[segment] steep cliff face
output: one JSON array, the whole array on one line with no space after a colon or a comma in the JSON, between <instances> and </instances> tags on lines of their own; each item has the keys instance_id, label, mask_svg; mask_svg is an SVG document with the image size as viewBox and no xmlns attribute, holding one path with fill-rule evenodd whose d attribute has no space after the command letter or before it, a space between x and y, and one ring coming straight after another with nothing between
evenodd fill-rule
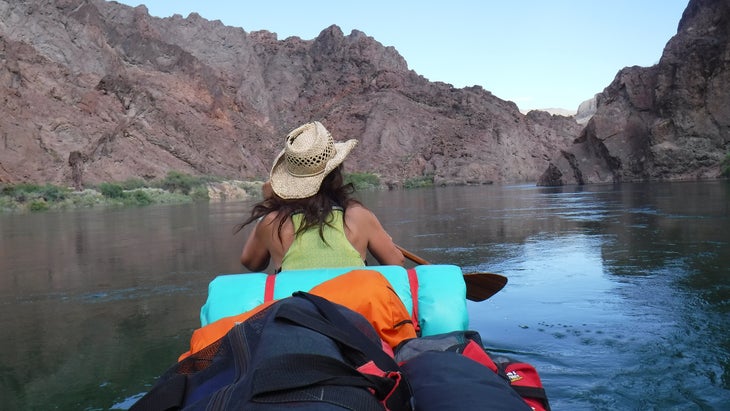
<instances>
[{"instance_id":1,"label":"steep cliff face","mask_svg":"<svg viewBox=\"0 0 730 411\"><path fill-rule=\"evenodd\" d=\"M386 181L395 184L413 176L432 175L438 183L534 182L548 163L550 154L566 148L579 135L581 128L572 118L539 113L522 115L514 104L500 99L480 87L457 89L445 83L431 83L411 70L397 51L356 30L345 36L337 26L327 28L315 39L306 41L295 37L279 40L275 34L264 31L250 33L193 15L153 19L143 6L135 8L100 0L28 0L23 2L0 0L0 90L3 100L0 127L0 182L30 181L69 184L75 179L87 184L138 177L149 179L161 177L170 170L243 179L264 177L287 132L302 123L316 119L322 121L337 139L357 138L361 143L347 162L347 170L380 173Z\"/></svg>"},{"instance_id":2,"label":"steep cliff face","mask_svg":"<svg viewBox=\"0 0 730 411\"><path fill-rule=\"evenodd\" d=\"M596 96L596 112L571 148L558 152L538 183L543 185L650 180L676 180L714 178L720 177L721 162L730 150L730 3L726 0L691 0L679 24L677 33L667 44L659 63L649 68L633 67L623 69L603 92Z\"/></svg>"}]
</instances>

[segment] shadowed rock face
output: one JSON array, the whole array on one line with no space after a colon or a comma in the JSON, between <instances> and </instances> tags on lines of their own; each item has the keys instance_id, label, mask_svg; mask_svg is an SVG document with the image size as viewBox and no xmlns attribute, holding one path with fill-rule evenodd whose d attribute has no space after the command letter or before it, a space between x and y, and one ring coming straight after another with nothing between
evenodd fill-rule
<instances>
[{"instance_id":1,"label":"shadowed rock face","mask_svg":"<svg viewBox=\"0 0 730 411\"><path fill-rule=\"evenodd\" d=\"M288 131L303 123L317 119L325 124L338 141L355 137L360 143L346 163L347 170L380 173L386 183L396 185L414 176L433 175L437 183L450 184L535 181L549 163L550 154L567 149L583 128L571 118L539 112L522 115L514 103L501 100L479 86L457 89L445 83L432 83L410 70L398 52L355 30L346 37L336 25L323 30L315 40L304 40L295 37L279 40L275 34L264 31L250 33L193 15L161 19L150 17L144 5L136 8L99 0L0 0L0 87L3 103L0 109L0 182L49 182L76 186L137 177L149 179L162 177L170 170L240 179L264 178Z\"/></svg>"},{"instance_id":2,"label":"shadowed rock face","mask_svg":"<svg viewBox=\"0 0 730 411\"><path fill-rule=\"evenodd\" d=\"M545 185L576 184L604 182L703 179L720 177L722 161L730 150L730 4L727 0L691 0L680 21L677 34L666 44L660 63L648 68L632 67L621 70L610 85L596 97L596 112L573 145L557 153L537 184Z\"/></svg>"}]
</instances>

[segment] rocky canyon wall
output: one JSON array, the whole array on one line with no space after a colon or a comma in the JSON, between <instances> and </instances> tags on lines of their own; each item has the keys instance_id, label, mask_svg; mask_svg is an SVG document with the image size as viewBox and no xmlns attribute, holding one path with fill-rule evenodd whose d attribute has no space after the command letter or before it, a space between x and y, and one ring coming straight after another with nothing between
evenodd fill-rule
<instances>
[{"instance_id":1,"label":"rocky canyon wall","mask_svg":"<svg viewBox=\"0 0 730 411\"><path fill-rule=\"evenodd\" d=\"M680 21L677 34L667 43L660 61L650 68L629 67L620 71L610 85L596 96L596 111L577 140L567 149L556 153L538 184L549 185L641 181L708 179L720 177L723 160L730 151L730 0L691 0Z\"/></svg>"},{"instance_id":2,"label":"rocky canyon wall","mask_svg":"<svg viewBox=\"0 0 730 411\"><path fill-rule=\"evenodd\" d=\"M515 104L498 98L480 86L458 89L444 83L430 82L410 69L397 51L356 30L345 36L337 26L326 27L316 39L306 40L294 37L281 40L267 31L249 32L195 15L152 18L143 5L135 8L100 0L0 0L0 92L4 101L0 111L0 182L48 182L70 185L75 178L87 184L138 177L148 179L163 177L169 170L239 179L264 178L288 131L309 120L321 120L338 140L356 138L361 142L346 163L347 170L379 173L385 182L397 184L410 177L431 176L440 184L535 181L546 167L551 153L567 147L582 129L571 117L521 114Z\"/></svg>"}]
</instances>

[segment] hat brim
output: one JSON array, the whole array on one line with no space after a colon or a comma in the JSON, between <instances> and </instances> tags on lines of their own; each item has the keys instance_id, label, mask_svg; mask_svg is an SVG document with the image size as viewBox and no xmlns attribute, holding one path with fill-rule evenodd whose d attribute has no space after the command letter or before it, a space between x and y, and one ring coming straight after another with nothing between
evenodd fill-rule
<instances>
[{"instance_id":1,"label":"hat brim","mask_svg":"<svg viewBox=\"0 0 730 411\"><path fill-rule=\"evenodd\" d=\"M282 150L274 161L270 174L270 180L272 189L277 196L284 199L299 199L311 197L318 192L322 182L329 173L342 163L358 142L355 138L344 142L338 142L334 143L336 153L334 157L327 162L323 171L316 175L304 177L293 176L288 172L285 159L285 150Z\"/></svg>"}]
</instances>

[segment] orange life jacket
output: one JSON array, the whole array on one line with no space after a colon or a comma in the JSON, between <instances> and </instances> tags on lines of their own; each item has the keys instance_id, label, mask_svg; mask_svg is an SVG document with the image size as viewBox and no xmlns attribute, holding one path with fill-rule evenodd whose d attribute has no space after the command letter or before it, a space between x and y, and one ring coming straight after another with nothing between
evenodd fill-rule
<instances>
[{"instance_id":1,"label":"orange life jacket","mask_svg":"<svg viewBox=\"0 0 730 411\"><path fill-rule=\"evenodd\" d=\"M357 269L344 274L322 283L309 290L310 293L325 298L334 303L339 304L359 313L369 320L384 342L394 349L404 339L416 338L416 331L411 316L386 278L377 271L364 269ZM240 323L272 304L275 300L269 300L247 312L237 315L223 318L194 331L190 343L190 350L184 353L179 357L179 361L201 350L224 336L235 324Z\"/></svg>"}]
</instances>

